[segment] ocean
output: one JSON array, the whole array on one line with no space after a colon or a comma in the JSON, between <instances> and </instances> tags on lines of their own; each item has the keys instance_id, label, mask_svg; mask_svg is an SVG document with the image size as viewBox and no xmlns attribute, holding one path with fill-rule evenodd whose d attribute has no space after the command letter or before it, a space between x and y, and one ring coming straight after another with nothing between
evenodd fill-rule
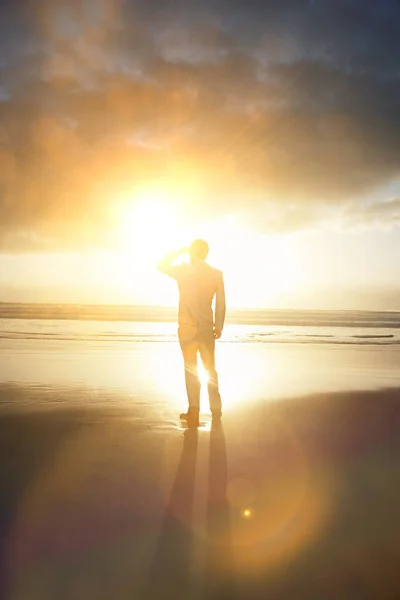
<instances>
[{"instance_id":1,"label":"ocean","mask_svg":"<svg viewBox=\"0 0 400 600\"><path fill-rule=\"evenodd\" d=\"M87 305L0 304L0 340L80 341L88 343L109 344L150 343L159 342L176 343L176 310L168 307L115 306ZM336 344L369 345L400 345L400 312L349 311L263 310L233 310L228 312L226 326L221 343L268 344Z\"/></svg>"}]
</instances>

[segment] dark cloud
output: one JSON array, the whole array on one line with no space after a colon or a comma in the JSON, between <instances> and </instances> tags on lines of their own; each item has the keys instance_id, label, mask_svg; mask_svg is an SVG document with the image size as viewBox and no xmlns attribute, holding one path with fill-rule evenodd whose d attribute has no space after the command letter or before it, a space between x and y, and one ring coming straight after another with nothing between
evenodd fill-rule
<instances>
[{"instance_id":1,"label":"dark cloud","mask_svg":"<svg viewBox=\"0 0 400 600\"><path fill-rule=\"evenodd\" d=\"M264 207L273 204L278 229L286 230L306 226L324 206L346 205L351 201L365 207L364 199L400 176L400 80L398 76L400 49L400 11L398 2L385 0L380 3L349 0L270 1L208 0L204 2L102 0L68 3L63 0L4 2L0 3L0 230L2 248L50 243L55 246L103 243L113 202L120 192L146 181L194 177L204 189L200 210L205 216L234 209L257 213L260 222L269 219ZM384 219L396 204L377 205L371 223Z\"/></svg>"}]
</instances>

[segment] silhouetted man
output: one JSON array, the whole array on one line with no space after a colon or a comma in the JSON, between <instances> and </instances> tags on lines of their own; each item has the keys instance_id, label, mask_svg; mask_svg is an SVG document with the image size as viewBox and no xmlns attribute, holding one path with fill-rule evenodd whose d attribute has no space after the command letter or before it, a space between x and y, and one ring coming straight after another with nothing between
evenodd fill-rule
<instances>
[{"instance_id":1,"label":"silhouetted man","mask_svg":"<svg viewBox=\"0 0 400 600\"><path fill-rule=\"evenodd\" d=\"M199 353L205 369L208 374L208 390L210 406L213 418L220 418L222 413L221 408L221 400L218 387L218 378L215 366L215 340L221 338L226 312L224 283L222 272L209 266L206 262L209 250L208 243L198 238L187 248L169 253L157 266L160 271L176 279L180 293L178 322L179 326L178 334L184 360L186 386L189 405L188 412L181 415L181 419L186 419L189 426L198 426L199 422L200 392L200 383L197 370L197 357ZM185 263L181 265L173 265L174 261L181 255L187 253L190 257L190 263ZM215 320L213 314L212 303L215 295Z\"/></svg>"}]
</instances>

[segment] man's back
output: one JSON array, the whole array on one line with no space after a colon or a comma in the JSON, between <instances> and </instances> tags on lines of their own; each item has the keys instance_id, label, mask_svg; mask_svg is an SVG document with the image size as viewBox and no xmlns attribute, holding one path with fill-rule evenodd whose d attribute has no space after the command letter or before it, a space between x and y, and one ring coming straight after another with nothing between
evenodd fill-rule
<instances>
[{"instance_id":1,"label":"man's back","mask_svg":"<svg viewBox=\"0 0 400 600\"><path fill-rule=\"evenodd\" d=\"M185 263L181 265L172 265L176 258L187 251L186 249L170 252L158 265L159 270L175 279L178 284L180 296L178 317L181 334L187 332L189 336L194 335L199 332L210 332L215 331L216 338L220 337L223 328L225 316L225 292L222 272L212 267L206 263L204 258L194 255L193 248L195 242L192 246L190 263ZM216 297L215 308L215 318L213 318L212 304L214 296Z\"/></svg>"},{"instance_id":2,"label":"man's back","mask_svg":"<svg viewBox=\"0 0 400 600\"><path fill-rule=\"evenodd\" d=\"M175 278L178 284L180 296L179 305L179 326L189 325L196 327L197 331L212 331L214 326L212 303L214 296L217 296L216 305L216 324L217 322L217 313L221 311L221 300L225 305L225 299L220 297L223 292L223 279L222 272L210 266L201 260L193 264L185 264L177 267Z\"/></svg>"}]
</instances>

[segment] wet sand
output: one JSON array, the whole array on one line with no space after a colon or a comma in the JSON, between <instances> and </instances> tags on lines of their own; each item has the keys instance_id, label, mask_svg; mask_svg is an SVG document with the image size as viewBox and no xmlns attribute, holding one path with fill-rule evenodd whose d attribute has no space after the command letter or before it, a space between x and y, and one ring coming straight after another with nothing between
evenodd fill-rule
<instances>
[{"instance_id":1,"label":"wet sand","mask_svg":"<svg viewBox=\"0 0 400 600\"><path fill-rule=\"evenodd\" d=\"M2 412L0 418L0 534L1 598L8 599L187 599L207 598L240 599L396 599L400 597L400 390L325 394L237 405L222 421L222 426L212 426L206 416L198 432L180 430L172 412L155 413L144 397L128 409L96 408L78 388L42 391L20 386L0 387L0 407L13 396L32 395L32 410ZM57 408L34 410L35 396L44 393L58 395ZM73 395L75 408L64 408Z\"/></svg>"}]
</instances>

